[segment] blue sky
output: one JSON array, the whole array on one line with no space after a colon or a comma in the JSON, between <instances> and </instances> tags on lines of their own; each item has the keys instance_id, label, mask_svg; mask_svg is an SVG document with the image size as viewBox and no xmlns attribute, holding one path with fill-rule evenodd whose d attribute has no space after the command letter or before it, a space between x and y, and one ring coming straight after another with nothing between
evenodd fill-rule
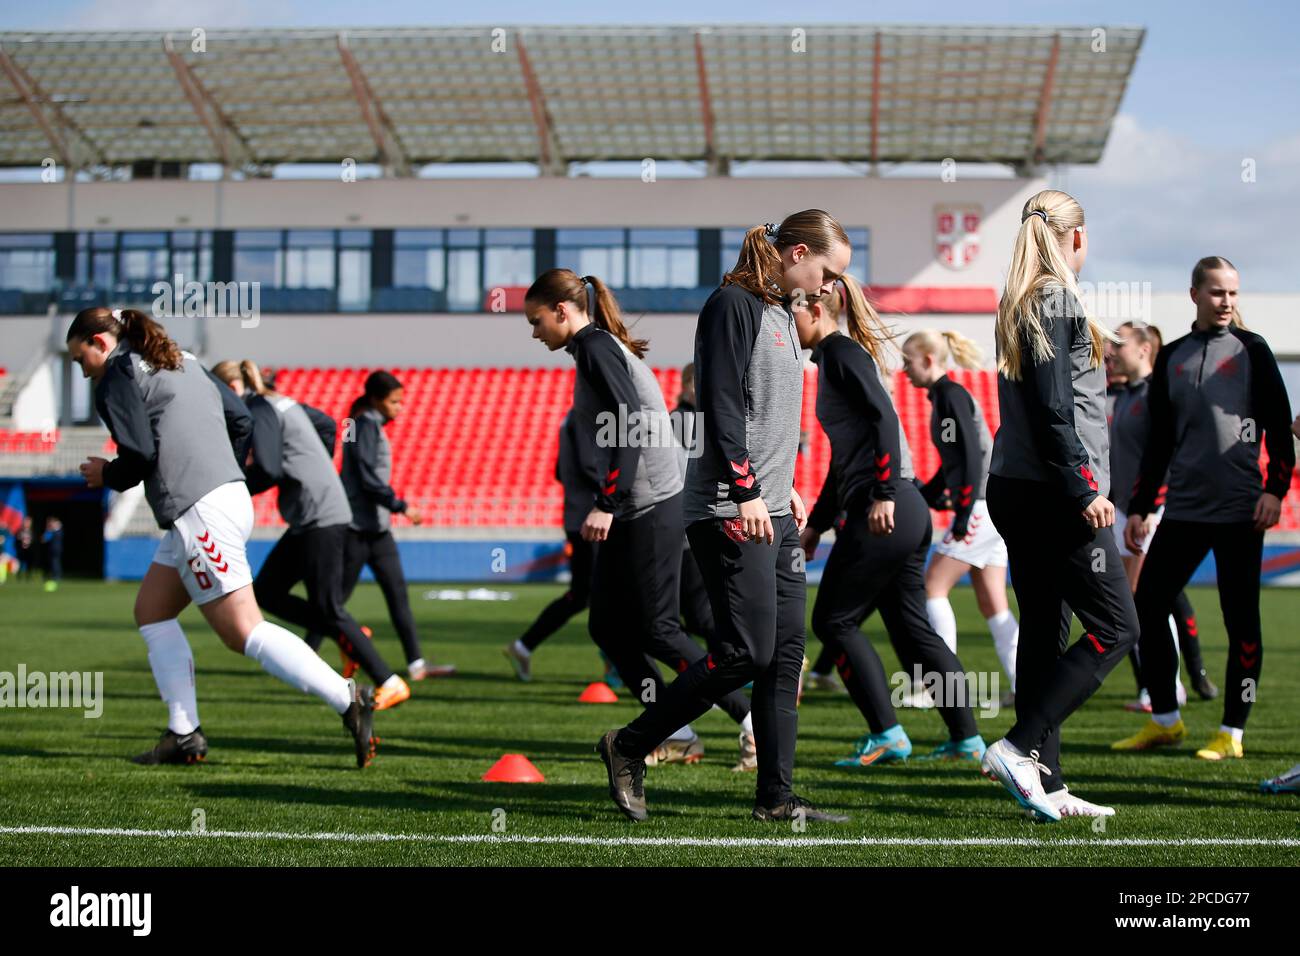
<instances>
[{"instance_id":1,"label":"blue sky","mask_svg":"<svg viewBox=\"0 0 1300 956\"><path fill-rule=\"evenodd\" d=\"M1098 166L1065 168L1056 182L1075 193L1087 208L1092 248L1089 270L1095 278L1151 281L1157 289L1182 288L1192 261L1208 252L1230 256L1242 270L1243 291L1300 292L1295 229L1300 216L1300 108L1299 6L1282 2L1071 2L1009 0L963 5L920 2L835 3L752 0L737 5L667 0L634 4L582 2L482 2L468 6L400 0L363 4L350 0L47 0L39 4L4 4L0 30L298 27L728 22L790 24L825 22L1140 25L1149 30L1104 158ZM1241 182L1241 164L1247 158L1255 161L1256 182Z\"/></svg>"}]
</instances>

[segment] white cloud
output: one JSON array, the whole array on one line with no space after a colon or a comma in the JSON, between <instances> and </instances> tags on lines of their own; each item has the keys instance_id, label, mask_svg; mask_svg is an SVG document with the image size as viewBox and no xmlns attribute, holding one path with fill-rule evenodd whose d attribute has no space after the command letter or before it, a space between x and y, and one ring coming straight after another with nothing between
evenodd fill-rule
<instances>
[{"instance_id":1,"label":"white cloud","mask_svg":"<svg viewBox=\"0 0 1300 956\"><path fill-rule=\"evenodd\" d=\"M72 9L58 23L52 22L31 29L68 30L148 30L157 29L188 30L198 26L208 30L242 28L265 25L278 19L283 24L293 20L292 4L283 0L189 0L181 4L171 0L87 0Z\"/></svg>"},{"instance_id":2,"label":"white cloud","mask_svg":"<svg viewBox=\"0 0 1300 956\"><path fill-rule=\"evenodd\" d=\"M1164 129L1146 129L1132 116L1122 115L1116 118L1102 161L1096 167L1071 167L1059 179L1084 204L1089 221L1090 249L1087 275L1096 281L1131 280L1150 282L1158 292L1185 288L1194 261L1207 254L1225 255L1241 269L1244 295L1251 290L1278 292L1300 291L1295 254L1296 215L1300 210L1300 134L1269 143L1205 148ZM1243 182L1243 163L1247 158L1255 161L1255 182Z\"/></svg>"}]
</instances>

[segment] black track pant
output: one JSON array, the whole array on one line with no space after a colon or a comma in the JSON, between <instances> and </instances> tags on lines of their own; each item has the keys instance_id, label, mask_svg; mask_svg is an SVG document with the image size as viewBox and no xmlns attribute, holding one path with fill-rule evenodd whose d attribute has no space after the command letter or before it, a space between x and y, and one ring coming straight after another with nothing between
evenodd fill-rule
<instances>
[{"instance_id":1,"label":"black track pant","mask_svg":"<svg viewBox=\"0 0 1300 956\"><path fill-rule=\"evenodd\" d=\"M937 634L927 618L924 574L933 529L928 507L913 483L900 483L894 510L895 531L887 535L871 535L868 526L869 501L853 506L839 531L824 570L812 616L813 633L836 655L835 664L847 689L874 734L898 724L883 663L860 626L877 609L894 647L907 672L906 685L910 690L916 665L928 683L931 675L944 675L936 690L941 715L953 740L963 740L978 733L971 708L976 704L973 686L967 684L961 662Z\"/></svg>"},{"instance_id":2,"label":"black track pant","mask_svg":"<svg viewBox=\"0 0 1300 956\"><path fill-rule=\"evenodd\" d=\"M1020 638L1017 655L1016 722L1005 738L1025 753L1035 749L1052 773L1042 779L1049 793L1064 786L1060 769L1061 724L1097 690L1108 673L1129 653L1137 637L1137 617L1127 577L1110 527L1094 531L1089 528L1078 507L1047 483L992 476L988 480L987 500L991 518L1007 543L1010 573L1020 612ZM1070 611L1082 622L1086 634L1066 649ZM1167 617L1170 602L1166 599L1161 614Z\"/></svg>"},{"instance_id":3,"label":"black track pant","mask_svg":"<svg viewBox=\"0 0 1300 956\"><path fill-rule=\"evenodd\" d=\"M1175 596L1183 589L1205 556L1213 549L1215 557L1216 577L1229 645L1224 701L1223 725L1244 729L1256 692L1263 662L1259 600L1263 534L1248 523L1207 523L1164 519L1157 528L1139 579L1136 600L1142 636L1140 650L1143 673L1155 713L1168 713L1177 709L1175 680L1178 666L1165 618Z\"/></svg>"},{"instance_id":4,"label":"black track pant","mask_svg":"<svg viewBox=\"0 0 1300 956\"><path fill-rule=\"evenodd\" d=\"M254 582L254 595L261 608L317 635L326 634L334 638L342 649L355 659L378 686L394 674L345 607L344 585L344 550L349 528L341 524L283 534L268 554ZM290 591L299 581L304 583L308 596L305 600Z\"/></svg>"},{"instance_id":5,"label":"black track pant","mask_svg":"<svg viewBox=\"0 0 1300 956\"><path fill-rule=\"evenodd\" d=\"M1180 591L1173 604L1171 611L1177 633L1179 653L1190 677L1194 678L1205 670L1199 638L1199 632L1194 609L1185 591ZM1129 657L1139 689L1144 689L1139 650L1136 646Z\"/></svg>"},{"instance_id":6,"label":"black track pant","mask_svg":"<svg viewBox=\"0 0 1300 956\"><path fill-rule=\"evenodd\" d=\"M571 577L569 589L562 595L547 605L520 639L524 646L531 652L550 636L557 632L565 623L588 606L595 557L600 544L585 541L578 531L567 531L566 538L569 548L569 562Z\"/></svg>"},{"instance_id":7,"label":"black track pant","mask_svg":"<svg viewBox=\"0 0 1300 956\"><path fill-rule=\"evenodd\" d=\"M714 648L716 641L716 632L707 592L697 561L689 547L685 547L681 553L680 594L680 607L685 629L688 633L704 639L710 650Z\"/></svg>"},{"instance_id":8,"label":"black track pant","mask_svg":"<svg viewBox=\"0 0 1300 956\"><path fill-rule=\"evenodd\" d=\"M654 660L662 661L678 674L706 656L706 652L682 630L679 608L679 578L681 566L682 500L681 493L657 504L638 518L614 521L596 559L588 621L591 637L618 671L622 680L644 705L660 698L666 687ZM750 703L739 690L721 696L716 702L734 720L740 723L749 712ZM689 721L681 721L650 744L652 748Z\"/></svg>"},{"instance_id":9,"label":"black track pant","mask_svg":"<svg viewBox=\"0 0 1300 956\"><path fill-rule=\"evenodd\" d=\"M718 650L691 664L642 714L619 732L615 746L629 757L643 757L675 729L698 718L717 701L753 680L752 712L758 762L756 798L761 806L775 806L791 798L797 727L796 699L805 641L806 576L804 559L793 516L773 517L774 543L731 540L719 519L694 522L686 531L703 576L715 620Z\"/></svg>"},{"instance_id":10,"label":"black track pant","mask_svg":"<svg viewBox=\"0 0 1300 956\"><path fill-rule=\"evenodd\" d=\"M810 672L824 675L829 673L836 668L835 662L837 655L830 647L823 645L819 655L810 667Z\"/></svg>"},{"instance_id":11,"label":"black track pant","mask_svg":"<svg viewBox=\"0 0 1300 956\"><path fill-rule=\"evenodd\" d=\"M344 558L343 582L345 601L350 599L364 566L369 565L384 597L390 618L400 640L408 663L422 658L422 654L397 545L390 531L376 532L364 532L349 528ZM308 641L314 648L320 644L319 635L309 635Z\"/></svg>"}]
</instances>

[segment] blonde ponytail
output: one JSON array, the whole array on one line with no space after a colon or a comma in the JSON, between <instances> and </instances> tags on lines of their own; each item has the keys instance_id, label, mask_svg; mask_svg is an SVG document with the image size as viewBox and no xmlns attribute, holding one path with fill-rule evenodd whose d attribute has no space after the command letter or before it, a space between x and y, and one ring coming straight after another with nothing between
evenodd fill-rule
<instances>
[{"instance_id":1,"label":"blonde ponytail","mask_svg":"<svg viewBox=\"0 0 1300 956\"><path fill-rule=\"evenodd\" d=\"M977 369L981 367L983 362L983 352L974 341L953 330L949 330L941 333L949 354L954 362L961 368L970 369Z\"/></svg>"},{"instance_id":2,"label":"blonde ponytail","mask_svg":"<svg viewBox=\"0 0 1300 956\"><path fill-rule=\"evenodd\" d=\"M1021 224L1015 240L1005 286L999 304L995 330L999 371L1014 381L1021 378L1026 356L1022 355L1021 336L1027 340L1033 364L1042 364L1054 355L1054 347L1043 323L1044 294L1057 302L1053 312L1064 314L1064 295L1079 297L1078 281L1064 259L1060 245L1070 233L1084 225L1083 210L1076 200L1064 192L1048 189L1031 196L1023 206ZM1085 315L1092 341L1091 367L1100 367L1104 358L1104 342L1116 339L1111 332L1090 316Z\"/></svg>"},{"instance_id":3,"label":"blonde ponytail","mask_svg":"<svg viewBox=\"0 0 1300 956\"><path fill-rule=\"evenodd\" d=\"M983 363L983 352L975 342L954 330L950 330L941 332L933 329L923 329L910 334L904 343L904 348L910 348L923 354L934 356L939 367L946 368L950 359L960 367L967 369L980 369Z\"/></svg>"},{"instance_id":4,"label":"blonde ponytail","mask_svg":"<svg viewBox=\"0 0 1300 956\"><path fill-rule=\"evenodd\" d=\"M887 370L887 348L893 344L893 333L884 324L877 312L867 299L861 287L853 277L846 274L837 281L843 291L820 300L831 317L838 322L842 311L848 334L868 352L882 372Z\"/></svg>"}]
</instances>

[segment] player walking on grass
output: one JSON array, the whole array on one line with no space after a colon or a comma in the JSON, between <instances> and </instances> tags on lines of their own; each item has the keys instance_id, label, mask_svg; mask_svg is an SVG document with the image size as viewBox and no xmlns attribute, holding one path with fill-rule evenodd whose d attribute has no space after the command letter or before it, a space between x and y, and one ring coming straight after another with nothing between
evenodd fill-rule
<instances>
[{"instance_id":1,"label":"player walking on grass","mask_svg":"<svg viewBox=\"0 0 1300 956\"><path fill-rule=\"evenodd\" d=\"M931 624L951 650L956 651L958 625L948 595L963 575L969 573L977 604L993 638L995 651L1014 692L1019 625L1009 608L1006 590L1007 547L988 513L986 490L993 440L981 407L964 387L948 377L946 370L949 358L962 368L979 369L982 359L978 345L954 331L940 332L928 329L912 333L903 344L904 371L913 387L925 389L931 404L930 436L940 456L940 467L920 491L931 509L954 511L951 527L937 546L926 572L926 609Z\"/></svg>"},{"instance_id":2,"label":"player walking on grass","mask_svg":"<svg viewBox=\"0 0 1300 956\"><path fill-rule=\"evenodd\" d=\"M270 674L325 701L339 715L354 740L357 765L364 768L373 756L372 691L342 678L293 634L262 617L254 596L245 547L253 522L252 504L241 471L252 422L240 399L169 339L164 328L140 311L95 307L79 311L66 336L70 356L94 382L96 409L117 444L118 456L112 461L92 456L80 469L91 488L107 487L120 492L144 482L146 498L160 527L166 531L137 594L134 617L147 645L151 669L168 713L168 726L155 748L133 759L139 764L190 763L205 758L208 744L199 724L192 652L177 618L192 600L226 646L255 660Z\"/></svg>"},{"instance_id":3,"label":"player walking on grass","mask_svg":"<svg viewBox=\"0 0 1300 956\"><path fill-rule=\"evenodd\" d=\"M711 651L716 641L716 631L706 589L698 564L690 550L689 540L683 536L683 545L680 581L680 607L686 631L704 640ZM676 407L670 412L676 434L681 437L683 449L696 449L695 433L696 411L695 369L692 363L682 369L680 391Z\"/></svg>"},{"instance_id":4,"label":"player walking on grass","mask_svg":"<svg viewBox=\"0 0 1300 956\"><path fill-rule=\"evenodd\" d=\"M289 528L266 557L253 583L258 606L300 627L335 636L343 652L358 662L375 683L374 709L381 712L410 698L409 686L386 664L376 647L346 609L343 594L344 557L351 511L341 482L332 462L333 422L323 436L300 403L267 387L255 362L220 362L213 373L243 397L253 419L251 458L245 474L250 493L254 495L278 486L278 508ZM306 600L290 592L299 582L305 585Z\"/></svg>"},{"instance_id":5,"label":"player walking on grass","mask_svg":"<svg viewBox=\"0 0 1300 956\"><path fill-rule=\"evenodd\" d=\"M1060 764L1061 726L1094 692L1136 640L1137 620L1127 579L1111 531L1115 510L1109 499L1109 460L1103 348L1111 333L1087 314L1077 296L1077 276L1089 251L1083 211L1075 199L1062 192L1046 189L1029 198L1023 209L997 317L996 338L1001 425L995 439L987 489L989 514L1006 541L1011 577L1021 616L1016 673L1016 721L1005 737L990 745L982 763L985 773L1003 784L1021 804L1048 821L1075 815L1112 815L1114 810L1081 800L1065 787ZM1083 622L1086 634L1067 649L1069 610Z\"/></svg>"},{"instance_id":6,"label":"player walking on grass","mask_svg":"<svg viewBox=\"0 0 1300 956\"><path fill-rule=\"evenodd\" d=\"M559 431L559 442L555 476L563 490L563 524L566 541L565 551L570 569L570 585L564 594L547 605L524 634L503 649L503 654L510 661L520 681L531 681L532 654L542 642L555 633L569 620L587 608L590 598L591 578L599 543L586 541L581 534L581 525L595 504L595 489L583 479L576 453L575 425L572 409L564 418Z\"/></svg>"},{"instance_id":7,"label":"player walking on grass","mask_svg":"<svg viewBox=\"0 0 1300 956\"><path fill-rule=\"evenodd\" d=\"M924 759L981 760L986 746L978 734L961 663L932 627L926 615L924 571L932 534L930 513L912 476L910 454L893 403L880 378L888 335L854 279L845 275L829 294L809 300L793 311L800 345L810 350L819 371L816 414L832 448L829 472L799 541L807 557L814 555L820 537L842 512L812 612L813 633L835 654L837 670L868 725L868 732L855 743L854 754L836 765L861 767L908 758L912 744L896 717L883 664L860 626L877 609L912 684L915 665L926 675L940 675L937 704L951 738ZM846 321L848 336L838 331L841 313Z\"/></svg>"},{"instance_id":8,"label":"player walking on grass","mask_svg":"<svg viewBox=\"0 0 1300 956\"><path fill-rule=\"evenodd\" d=\"M644 788L645 757L673 729L699 717L721 698L752 681L753 722L757 753L755 820L847 820L816 809L792 790L797 727L796 700L804 648L806 577L798 536L807 516L793 483L802 405L803 365L788 296L826 292L849 265L851 247L843 228L824 210L807 210L747 231L737 264L706 302L697 324L694 359L699 401L697 425L701 454L688 460L684 514L688 537L706 584L722 653L711 652L687 668L629 726L607 732L596 746L607 768L611 799L626 816L639 821L647 816Z\"/></svg>"},{"instance_id":9,"label":"player walking on grass","mask_svg":"<svg viewBox=\"0 0 1300 956\"><path fill-rule=\"evenodd\" d=\"M1169 475L1164 515L1155 531L1138 583L1136 600L1142 636L1140 646L1142 672L1151 695L1152 717L1138 733L1112 745L1116 750L1142 750L1178 744L1187 735L1176 700L1177 654L1165 621L1174 600L1211 549L1229 644L1222 725L1196 756L1210 761L1243 756L1243 731L1257 692L1263 665L1259 597L1264 531L1277 523L1295 464L1289 400L1275 359L1264 338L1244 328L1238 308L1239 276L1231 261L1213 255L1195 263L1190 292L1197 311L1190 333L1164 347L1157 357L1149 388L1150 432L1124 534L1127 545L1135 552L1153 529L1158 491ZM1260 445L1267 447L1268 464L1261 488Z\"/></svg>"},{"instance_id":10,"label":"player walking on grass","mask_svg":"<svg viewBox=\"0 0 1300 956\"><path fill-rule=\"evenodd\" d=\"M1136 589L1144 558L1150 543L1150 535L1140 541L1138 551L1131 551L1124 541L1127 512L1137 478L1142 455L1150 437L1149 388L1154 359L1160 348L1158 332L1151 326L1126 321L1116 331L1120 341L1110 344L1107 354L1109 368L1125 381L1114 390L1114 400L1109 414L1112 496L1116 509L1116 521L1113 530L1132 590ZM1214 699L1218 691L1206 674L1202 659L1194 609L1184 590L1174 600L1170 621L1194 688L1203 699ZM1150 697L1142 681L1137 648L1130 655L1138 681L1138 699L1124 706L1131 710L1151 713ZM1163 512L1165 490L1163 485L1157 495L1156 523ZM1186 703L1186 691L1180 679L1176 687L1179 704Z\"/></svg>"},{"instance_id":11,"label":"player walking on grass","mask_svg":"<svg viewBox=\"0 0 1300 956\"><path fill-rule=\"evenodd\" d=\"M666 688L652 658L681 673L706 653L682 631L679 610L683 481L680 446L676 441L656 376L642 360L648 342L632 339L622 321L617 301L600 279L555 268L540 275L525 294L525 313L535 337L553 351L563 348L575 359L574 405L575 449L581 473L594 494L594 504L580 525L583 538L600 544L594 568L588 625L593 640L643 705L660 698ZM654 740L646 753L657 762L697 762L704 750L688 721L682 721ZM738 690L720 697L718 704L748 731L750 702ZM587 284L594 290L589 308Z\"/></svg>"},{"instance_id":12,"label":"player walking on grass","mask_svg":"<svg viewBox=\"0 0 1300 956\"><path fill-rule=\"evenodd\" d=\"M369 566L380 588L406 658L409 678L414 681L455 674L454 664L436 664L423 657L398 547L391 531L391 514L404 514L417 526L423 517L398 496L390 484L392 471L392 449L383 427L401 415L405 394L401 382L389 372L377 370L366 377L363 394L353 401L348 414L353 433L344 438L341 477L352 515L344 562L344 599L349 601L364 566ZM322 637L315 633L308 636L310 645L318 648ZM344 669L346 674L355 664Z\"/></svg>"}]
</instances>

